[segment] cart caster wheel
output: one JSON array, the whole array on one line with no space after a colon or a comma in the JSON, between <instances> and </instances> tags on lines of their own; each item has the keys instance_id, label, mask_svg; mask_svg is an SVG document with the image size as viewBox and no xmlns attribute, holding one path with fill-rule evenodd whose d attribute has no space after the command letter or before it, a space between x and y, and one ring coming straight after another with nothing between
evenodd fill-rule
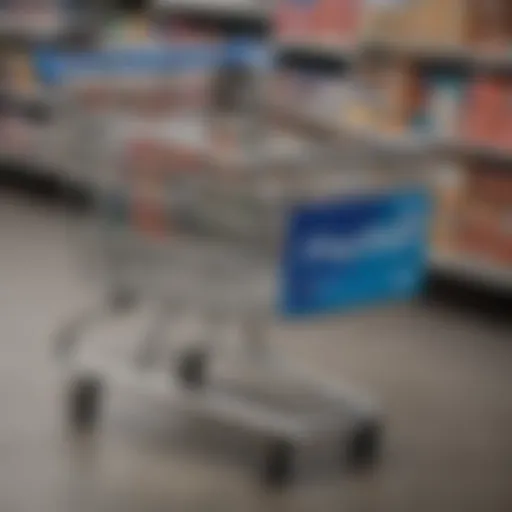
<instances>
[{"instance_id":1,"label":"cart caster wheel","mask_svg":"<svg viewBox=\"0 0 512 512\"><path fill-rule=\"evenodd\" d=\"M362 424L355 428L348 442L347 457L347 461L350 468L359 470L363 469L367 469L376 465L381 455L383 430L381 424L374 422L370 422Z\"/></svg>"},{"instance_id":2,"label":"cart caster wheel","mask_svg":"<svg viewBox=\"0 0 512 512\"><path fill-rule=\"evenodd\" d=\"M273 443L268 449L264 463L263 470L263 481L266 486L275 489L281 489L286 487L293 481L295 474L295 469L296 455L294 446L289 442L281 440Z\"/></svg>"},{"instance_id":3,"label":"cart caster wheel","mask_svg":"<svg viewBox=\"0 0 512 512\"><path fill-rule=\"evenodd\" d=\"M206 351L199 349L187 351L182 355L178 364L177 371L179 382L185 387L192 390L198 390L205 387L206 383L209 359L209 355Z\"/></svg>"},{"instance_id":4,"label":"cart caster wheel","mask_svg":"<svg viewBox=\"0 0 512 512\"><path fill-rule=\"evenodd\" d=\"M75 431L90 431L94 429L98 422L100 414L102 394L102 385L99 379L92 377L85 377L74 381L71 385L69 396L68 409L70 425Z\"/></svg>"}]
</instances>

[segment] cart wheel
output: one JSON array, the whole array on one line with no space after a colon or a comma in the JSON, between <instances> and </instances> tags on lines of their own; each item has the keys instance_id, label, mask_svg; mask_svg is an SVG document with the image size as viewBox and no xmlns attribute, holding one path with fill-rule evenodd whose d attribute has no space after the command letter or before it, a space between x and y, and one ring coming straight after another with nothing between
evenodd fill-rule
<instances>
[{"instance_id":1,"label":"cart wheel","mask_svg":"<svg viewBox=\"0 0 512 512\"><path fill-rule=\"evenodd\" d=\"M81 377L72 383L70 387L68 409L70 425L73 429L81 431L94 429L98 422L100 414L102 394L102 385L99 379L94 377Z\"/></svg>"},{"instance_id":2,"label":"cart wheel","mask_svg":"<svg viewBox=\"0 0 512 512\"><path fill-rule=\"evenodd\" d=\"M279 440L273 442L268 448L263 468L263 482L268 486L276 489L283 488L290 484L293 480L295 475L295 469L296 455L294 446L289 441Z\"/></svg>"},{"instance_id":3,"label":"cart wheel","mask_svg":"<svg viewBox=\"0 0 512 512\"><path fill-rule=\"evenodd\" d=\"M380 457L382 446L383 428L378 422L368 422L362 424L355 428L348 441L348 445L346 448L346 457L349 467L355 469L365 469L374 466L378 461Z\"/></svg>"},{"instance_id":4,"label":"cart wheel","mask_svg":"<svg viewBox=\"0 0 512 512\"><path fill-rule=\"evenodd\" d=\"M196 390L204 388L206 384L209 359L209 354L203 349L193 349L183 353L177 366L177 373L179 381L183 386L189 389Z\"/></svg>"}]
</instances>

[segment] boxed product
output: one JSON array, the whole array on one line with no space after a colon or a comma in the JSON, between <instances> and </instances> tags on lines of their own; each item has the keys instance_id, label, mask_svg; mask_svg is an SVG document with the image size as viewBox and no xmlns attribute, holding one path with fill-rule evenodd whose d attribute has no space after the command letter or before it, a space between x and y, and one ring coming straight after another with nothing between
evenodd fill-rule
<instances>
[{"instance_id":1,"label":"boxed product","mask_svg":"<svg viewBox=\"0 0 512 512\"><path fill-rule=\"evenodd\" d=\"M489 76L486 75L482 76L478 76L469 87L468 95L461 121L462 123L462 132L467 139L476 143L496 145L500 139L500 134L503 128L502 114L506 103L507 82L502 77Z\"/></svg>"},{"instance_id":2,"label":"boxed product","mask_svg":"<svg viewBox=\"0 0 512 512\"><path fill-rule=\"evenodd\" d=\"M402 36L401 32L403 27L402 17L404 13L403 7L403 3L395 1L383 2L376 0L369 0L365 4L362 27L362 35L365 40L376 41L393 41L398 40Z\"/></svg>"},{"instance_id":3,"label":"boxed product","mask_svg":"<svg viewBox=\"0 0 512 512\"><path fill-rule=\"evenodd\" d=\"M458 136L460 124L461 109L465 95L466 85L466 81L462 76L455 74L442 74L436 73L426 77L424 81L425 85L424 102L421 109L420 120L423 128L428 132L445 140Z\"/></svg>"},{"instance_id":4,"label":"boxed product","mask_svg":"<svg viewBox=\"0 0 512 512\"><path fill-rule=\"evenodd\" d=\"M407 6L410 10L410 20L406 17L404 21L409 38L415 43L421 45L444 47L447 46L456 46L463 45L467 36L468 12L466 0L416 0L412 2L407 2Z\"/></svg>"},{"instance_id":5,"label":"boxed product","mask_svg":"<svg viewBox=\"0 0 512 512\"><path fill-rule=\"evenodd\" d=\"M475 168L468 173L468 186L467 184L468 195L477 200L498 206L507 206L512 205L512 177L507 169L494 169L491 167L481 165Z\"/></svg>"},{"instance_id":6,"label":"boxed product","mask_svg":"<svg viewBox=\"0 0 512 512\"><path fill-rule=\"evenodd\" d=\"M383 2L378 0L370 0L367 4L365 15L365 37L372 40L416 45L449 46L462 44L466 36L468 21L468 13L466 0L416 0L412 1L392 0Z\"/></svg>"},{"instance_id":7,"label":"boxed product","mask_svg":"<svg viewBox=\"0 0 512 512\"><path fill-rule=\"evenodd\" d=\"M468 11L470 14L470 30L469 39L471 44L481 48L495 52L508 51L512 38L512 7L509 0L468 0Z\"/></svg>"},{"instance_id":8,"label":"boxed product","mask_svg":"<svg viewBox=\"0 0 512 512\"><path fill-rule=\"evenodd\" d=\"M394 65L390 66L385 74L383 85L383 93L385 97L386 105L384 123L384 127L391 132L402 131L410 122L412 117L417 110L422 98L422 85L415 67L406 62L396 62Z\"/></svg>"},{"instance_id":9,"label":"boxed product","mask_svg":"<svg viewBox=\"0 0 512 512\"><path fill-rule=\"evenodd\" d=\"M363 6L363 1L359 0L322 0L319 4L316 27L314 28L315 34L318 34L318 38L326 42L339 43L350 43L354 41L358 35L361 23Z\"/></svg>"},{"instance_id":10,"label":"boxed product","mask_svg":"<svg viewBox=\"0 0 512 512\"><path fill-rule=\"evenodd\" d=\"M302 41L310 39L314 32L314 19L317 7L317 0L284 0L278 5L277 22L277 27L278 35L281 39L288 40L295 40Z\"/></svg>"},{"instance_id":11,"label":"boxed product","mask_svg":"<svg viewBox=\"0 0 512 512\"><path fill-rule=\"evenodd\" d=\"M285 0L279 3L277 19L277 25L278 37L284 40L320 42L330 44L341 44L353 42L358 35L361 26L364 4L364 0Z\"/></svg>"},{"instance_id":12,"label":"boxed product","mask_svg":"<svg viewBox=\"0 0 512 512\"><path fill-rule=\"evenodd\" d=\"M462 201L465 190L465 183L467 174L463 168L454 163L445 163L437 169L435 183L435 217L433 225L432 241L436 250L451 252L457 245L457 239L460 222Z\"/></svg>"},{"instance_id":13,"label":"boxed product","mask_svg":"<svg viewBox=\"0 0 512 512\"><path fill-rule=\"evenodd\" d=\"M500 126L499 133L500 131L499 141L496 143L501 147L509 151L512 156L512 80L507 80L503 97L503 107L501 111L499 124Z\"/></svg>"},{"instance_id":14,"label":"boxed product","mask_svg":"<svg viewBox=\"0 0 512 512\"><path fill-rule=\"evenodd\" d=\"M401 133L407 129L415 112L418 108L421 97L421 83L414 68L406 62L395 61L381 68L377 68L360 72L356 80L356 89L354 101L348 111L348 124L364 128L366 123L368 129L380 131L390 134Z\"/></svg>"},{"instance_id":15,"label":"boxed product","mask_svg":"<svg viewBox=\"0 0 512 512\"><path fill-rule=\"evenodd\" d=\"M507 170L496 170L486 167L479 167L469 171L467 189L461 216L461 224L459 244L462 249L475 256L483 258L500 265L512 265L512 177Z\"/></svg>"}]
</instances>

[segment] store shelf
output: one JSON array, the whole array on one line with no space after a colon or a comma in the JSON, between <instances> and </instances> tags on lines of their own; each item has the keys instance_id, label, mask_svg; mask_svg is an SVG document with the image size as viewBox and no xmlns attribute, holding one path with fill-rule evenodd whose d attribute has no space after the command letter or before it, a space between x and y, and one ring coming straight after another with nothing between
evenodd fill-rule
<instances>
[{"instance_id":1,"label":"store shelf","mask_svg":"<svg viewBox=\"0 0 512 512\"><path fill-rule=\"evenodd\" d=\"M157 10L167 10L187 14L198 14L213 15L223 17L231 17L257 19L267 19L271 11L266 8L261 1L255 0L156 0L154 7Z\"/></svg>"},{"instance_id":2,"label":"store shelf","mask_svg":"<svg viewBox=\"0 0 512 512\"><path fill-rule=\"evenodd\" d=\"M449 141L442 143L444 149L446 150L463 156L492 161L512 167L512 147L509 149L462 141Z\"/></svg>"},{"instance_id":3,"label":"store shelf","mask_svg":"<svg viewBox=\"0 0 512 512\"><path fill-rule=\"evenodd\" d=\"M431 266L435 272L447 277L479 284L489 288L508 293L512 293L512 268L498 267L500 266L463 255L442 253L438 252L431 257Z\"/></svg>"},{"instance_id":4,"label":"store shelf","mask_svg":"<svg viewBox=\"0 0 512 512\"><path fill-rule=\"evenodd\" d=\"M501 148L441 138L429 135L422 135L410 133L395 134L379 132L375 130L362 130L342 126L317 116L300 112L300 109L288 107L283 105L272 105L271 110L271 117L278 122L292 129L304 132L311 136L327 138L349 137L355 141L364 142L376 149L394 151L415 152L428 151L441 154L448 153L498 162L512 167L512 149Z\"/></svg>"},{"instance_id":5,"label":"store shelf","mask_svg":"<svg viewBox=\"0 0 512 512\"><path fill-rule=\"evenodd\" d=\"M90 28L85 23L49 28L27 28L12 26L0 26L0 42L17 45L32 46L39 44L74 44L76 41L79 45L83 41L87 41L91 34Z\"/></svg>"},{"instance_id":6,"label":"store shelf","mask_svg":"<svg viewBox=\"0 0 512 512\"><path fill-rule=\"evenodd\" d=\"M340 63L344 65L348 64L352 64L357 52L357 48L355 44L336 44L320 41L308 41L286 40L287 39L278 41L276 46L277 50L280 55L294 55L301 56L308 59L314 59L331 62Z\"/></svg>"},{"instance_id":7,"label":"store shelf","mask_svg":"<svg viewBox=\"0 0 512 512\"><path fill-rule=\"evenodd\" d=\"M467 68L475 68L478 70L497 70L512 71L512 52L492 53L494 52L478 50L461 46L434 45L428 44L416 44L404 42L382 41L368 41L361 44L361 51L373 54L385 54L406 57L417 60L426 61L443 64L457 64Z\"/></svg>"}]
</instances>

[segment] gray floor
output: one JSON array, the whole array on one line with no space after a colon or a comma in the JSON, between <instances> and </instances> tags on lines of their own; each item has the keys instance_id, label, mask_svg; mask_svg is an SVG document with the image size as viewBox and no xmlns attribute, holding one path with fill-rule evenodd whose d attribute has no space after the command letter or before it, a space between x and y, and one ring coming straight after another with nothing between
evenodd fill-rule
<instances>
[{"instance_id":1,"label":"gray floor","mask_svg":"<svg viewBox=\"0 0 512 512\"><path fill-rule=\"evenodd\" d=\"M254 511L258 510L321 511L512 511L512 335L504 327L435 306L402 306L295 329L282 339L283 347L336 378L342 376L370 391L380 401L386 413L388 435L383 462L373 473L358 475L341 474L303 484L278 496L261 490L249 469L197 449L184 449L183 439L173 436L175 417L161 406L121 391L113 400L99 438L73 443L62 422L62 381L50 354L50 338L58 325L90 296L78 277L67 247L63 220L54 210L6 195L0 195L0 411L0 512L163 511Z\"/></svg>"}]
</instances>

